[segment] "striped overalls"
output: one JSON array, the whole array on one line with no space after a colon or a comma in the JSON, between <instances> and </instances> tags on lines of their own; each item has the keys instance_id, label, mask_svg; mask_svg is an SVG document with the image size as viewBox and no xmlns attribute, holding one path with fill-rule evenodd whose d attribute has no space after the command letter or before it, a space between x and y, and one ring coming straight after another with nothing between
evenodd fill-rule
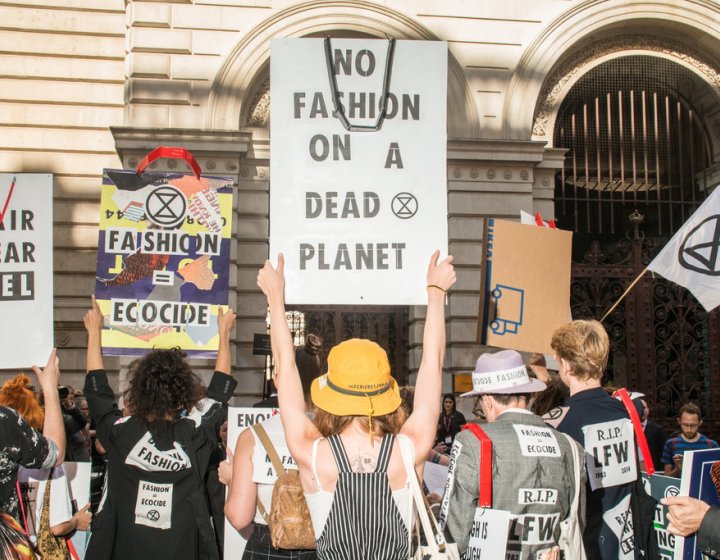
<instances>
[{"instance_id":1,"label":"striped overalls","mask_svg":"<svg viewBox=\"0 0 720 560\"><path fill-rule=\"evenodd\" d=\"M387 469L395 437L390 434L383 437L378 455L376 470L371 473L354 473L340 438L337 434L327 438L338 468L338 476L332 506L322 534L317 542L317 555L320 560L406 560L409 555L408 531L395 504L387 475Z\"/></svg>"}]
</instances>

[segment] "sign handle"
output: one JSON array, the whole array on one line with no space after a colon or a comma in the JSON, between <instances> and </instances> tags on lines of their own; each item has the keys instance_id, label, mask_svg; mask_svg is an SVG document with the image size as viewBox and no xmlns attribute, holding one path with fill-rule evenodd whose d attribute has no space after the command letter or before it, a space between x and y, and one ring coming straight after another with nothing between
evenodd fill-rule
<instances>
[{"instance_id":1,"label":"sign handle","mask_svg":"<svg viewBox=\"0 0 720 560\"><path fill-rule=\"evenodd\" d=\"M176 147L160 146L151 151L137 166L137 174L141 175L148 165L157 160L163 158L182 159L188 163L199 181L201 173L201 168L194 156L186 148Z\"/></svg>"}]
</instances>

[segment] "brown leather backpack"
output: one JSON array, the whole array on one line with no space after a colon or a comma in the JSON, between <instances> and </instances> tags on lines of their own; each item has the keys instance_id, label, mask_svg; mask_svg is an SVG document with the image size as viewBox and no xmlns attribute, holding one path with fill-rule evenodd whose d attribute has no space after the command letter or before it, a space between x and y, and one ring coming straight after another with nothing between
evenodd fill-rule
<instances>
[{"instance_id":1,"label":"brown leather backpack","mask_svg":"<svg viewBox=\"0 0 720 560\"><path fill-rule=\"evenodd\" d=\"M269 515L258 496L257 501L258 509L268 525L273 547L281 549L315 549L316 545L314 531L298 471L294 469L285 470L279 456L262 425L258 424L251 426L260 440L278 476L273 488L271 506Z\"/></svg>"}]
</instances>

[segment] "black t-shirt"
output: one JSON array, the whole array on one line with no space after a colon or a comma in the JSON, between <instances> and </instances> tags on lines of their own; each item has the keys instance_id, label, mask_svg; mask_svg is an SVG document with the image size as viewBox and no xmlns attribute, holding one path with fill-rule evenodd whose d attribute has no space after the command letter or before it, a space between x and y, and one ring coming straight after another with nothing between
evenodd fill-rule
<instances>
[{"instance_id":1,"label":"black t-shirt","mask_svg":"<svg viewBox=\"0 0 720 560\"><path fill-rule=\"evenodd\" d=\"M592 388L568 397L565 406L551 410L544 418L554 428L571 436L585 447L588 478L586 506L586 527L583 535L588 559L617 560L635 559L635 546L630 509L630 499L632 486L638 475L635 439L631 422L622 402L608 395L603 388Z\"/></svg>"},{"instance_id":2,"label":"black t-shirt","mask_svg":"<svg viewBox=\"0 0 720 560\"><path fill-rule=\"evenodd\" d=\"M178 420L164 433L151 433L145 420L136 416L122 417L103 369L87 373L84 391L92 416L96 423L98 438L107 452L108 462L107 495L97 522L93 524L93 535L89 544L88 557L122 559L154 559L159 558L192 559L201 558L200 551L217 556L203 485L210 457L217 443L218 428L227 417L222 405L230 399L236 383L232 377L216 372L208 388L207 396L185 417Z\"/></svg>"},{"instance_id":3,"label":"black t-shirt","mask_svg":"<svg viewBox=\"0 0 720 560\"><path fill-rule=\"evenodd\" d=\"M28 424L12 409L0 406L0 509L8 513L19 520L18 513L18 498L16 487L18 468L20 466L37 469L52 467L56 463L58 455L58 449L55 443L45 438Z\"/></svg>"}]
</instances>

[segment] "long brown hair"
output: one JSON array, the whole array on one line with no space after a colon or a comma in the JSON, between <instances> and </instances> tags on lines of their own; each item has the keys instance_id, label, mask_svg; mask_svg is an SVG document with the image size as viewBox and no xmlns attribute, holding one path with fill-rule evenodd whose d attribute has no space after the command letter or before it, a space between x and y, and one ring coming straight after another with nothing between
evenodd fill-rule
<instances>
[{"instance_id":1,"label":"long brown hair","mask_svg":"<svg viewBox=\"0 0 720 560\"><path fill-rule=\"evenodd\" d=\"M328 437L332 435L339 434L357 418L361 419L360 426L364 431L370 432L370 422L368 416L337 416L318 407L315 407L315 416L314 423L323 437ZM408 416L405 407L401 405L392 413L385 415L372 417L372 427L374 436L382 436L386 434L398 434Z\"/></svg>"},{"instance_id":2,"label":"long brown hair","mask_svg":"<svg viewBox=\"0 0 720 560\"><path fill-rule=\"evenodd\" d=\"M14 409L27 423L37 430L42 430L44 421L44 412L33 390L30 378L23 374L20 374L15 377L5 382L0 389L0 405Z\"/></svg>"}]
</instances>

